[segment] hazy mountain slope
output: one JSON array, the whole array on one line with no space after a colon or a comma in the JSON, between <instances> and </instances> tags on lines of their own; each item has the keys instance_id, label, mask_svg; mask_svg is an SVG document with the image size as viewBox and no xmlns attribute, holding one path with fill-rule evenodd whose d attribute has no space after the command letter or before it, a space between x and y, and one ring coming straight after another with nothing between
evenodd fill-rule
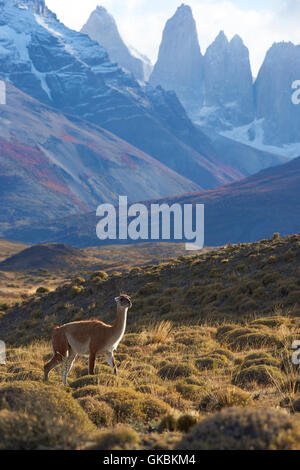
<instances>
[{"instance_id":1,"label":"hazy mountain slope","mask_svg":"<svg viewBox=\"0 0 300 470\"><path fill-rule=\"evenodd\" d=\"M106 49L112 61L117 62L119 65L133 74L137 80L145 81L144 66L144 62L133 55L120 36L117 25L113 17L109 14L105 8L101 6L98 6L91 14L86 24L82 27L81 32L88 35L91 39L96 41Z\"/></svg>"},{"instance_id":2,"label":"hazy mountain slope","mask_svg":"<svg viewBox=\"0 0 300 470\"><path fill-rule=\"evenodd\" d=\"M130 145L109 132L86 121L70 119L56 110L40 103L11 86L7 85L7 104L0 107L0 173L1 187L0 228L12 223L29 220L37 221L49 217L60 217L94 209L102 202L117 202L119 194L127 195L130 201L143 199L146 194L150 196L156 195L164 196L189 190L192 186L196 189L197 185L177 174L156 160Z\"/></svg>"},{"instance_id":3,"label":"hazy mountain slope","mask_svg":"<svg viewBox=\"0 0 300 470\"><path fill-rule=\"evenodd\" d=\"M272 236L274 232L279 232L283 235L287 235L300 232L300 157L283 165L267 169L242 181L218 189L150 202L160 203L205 204L205 246L218 246L228 243L249 242ZM37 243L42 242L61 242L80 247L102 244L93 232L98 220L94 214L86 214L78 217L70 217L50 222L36 228L25 227L15 231L9 231L5 233L5 237L18 241Z\"/></svg>"},{"instance_id":4,"label":"hazy mountain slope","mask_svg":"<svg viewBox=\"0 0 300 470\"><path fill-rule=\"evenodd\" d=\"M0 79L6 80L31 96L46 104L50 104L65 113L85 119L110 131L139 148L204 188L215 187L234 180L240 177L233 169L219 167L210 142L191 122L174 94L159 91L159 109L157 105L157 94L154 90L141 87L131 74L126 73L118 66L110 61L108 54L97 42L91 40L88 36L69 29L57 20L55 15L42 7L44 1L32 2L28 0L19 0L14 3L7 0L0 5L1 20L0 31ZM172 107L172 121L166 125L166 120Z\"/></svg>"}]
</instances>

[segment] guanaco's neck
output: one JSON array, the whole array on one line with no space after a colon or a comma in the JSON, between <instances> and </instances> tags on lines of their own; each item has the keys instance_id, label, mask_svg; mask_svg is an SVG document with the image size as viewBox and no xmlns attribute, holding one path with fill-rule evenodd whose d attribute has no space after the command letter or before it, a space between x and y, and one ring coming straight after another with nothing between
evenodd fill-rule
<instances>
[{"instance_id":1,"label":"guanaco's neck","mask_svg":"<svg viewBox=\"0 0 300 470\"><path fill-rule=\"evenodd\" d=\"M114 336L117 338L122 337L125 331L126 327L127 317L128 307L125 308L120 306L117 306L117 313L115 321L112 327Z\"/></svg>"}]
</instances>

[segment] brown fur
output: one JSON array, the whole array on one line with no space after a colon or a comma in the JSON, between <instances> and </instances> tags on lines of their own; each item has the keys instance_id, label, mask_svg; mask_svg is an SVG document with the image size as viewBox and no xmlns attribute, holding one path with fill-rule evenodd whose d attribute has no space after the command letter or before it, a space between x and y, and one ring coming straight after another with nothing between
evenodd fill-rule
<instances>
[{"instance_id":1,"label":"brown fur","mask_svg":"<svg viewBox=\"0 0 300 470\"><path fill-rule=\"evenodd\" d=\"M128 308L132 306L130 298L126 295L122 295L116 299L117 301L117 313L115 321L113 325L108 325L97 319L73 322L61 326L54 329L52 341L53 349L53 358L44 366L45 380L47 380L49 372L65 360L69 361L69 365L66 374L67 375L71 368L74 360L77 354L89 356L89 374L93 376L96 357L99 353L107 353L108 359L113 368L115 375L117 371L113 356L114 344L118 344L118 342L124 333L126 322L126 316Z\"/></svg>"}]
</instances>

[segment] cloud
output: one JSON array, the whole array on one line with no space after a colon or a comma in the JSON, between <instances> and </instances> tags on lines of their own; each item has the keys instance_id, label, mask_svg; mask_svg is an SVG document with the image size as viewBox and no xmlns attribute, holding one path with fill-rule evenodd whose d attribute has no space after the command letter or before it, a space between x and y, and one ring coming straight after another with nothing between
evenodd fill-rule
<instances>
[{"instance_id":1,"label":"cloud","mask_svg":"<svg viewBox=\"0 0 300 470\"><path fill-rule=\"evenodd\" d=\"M285 40L300 43L300 29L298 23L300 15L300 0L278 0L271 9L269 1L263 0L258 4L251 2L232 0L185 0L192 8L197 25L200 44L203 53L222 28L230 40L236 34L240 35L249 49L251 62L254 75L256 75L268 49L274 42ZM182 2L181 0L111 0L72 0L72 6L60 0L47 0L48 7L57 13L59 18L70 27L79 30L87 19L92 10L99 4L107 8L110 13L115 17L121 34L124 40L149 57L154 63L156 60L163 29L167 20L171 17Z\"/></svg>"}]
</instances>

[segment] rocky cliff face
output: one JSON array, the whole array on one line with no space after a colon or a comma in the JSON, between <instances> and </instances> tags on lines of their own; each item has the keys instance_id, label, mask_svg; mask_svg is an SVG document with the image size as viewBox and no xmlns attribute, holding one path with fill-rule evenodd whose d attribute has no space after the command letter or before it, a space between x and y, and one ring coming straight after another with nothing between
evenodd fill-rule
<instances>
[{"instance_id":1,"label":"rocky cliff face","mask_svg":"<svg viewBox=\"0 0 300 470\"><path fill-rule=\"evenodd\" d=\"M196 122L207 127L218 129L227 129L237 125L243 125L252 121L254 117L254 101L252 77L248 51L240 37L236 36L229 42L222 31L210 47L209 46L204 57L201 55L195 21L190 7L182 5L167 23L164 31L158 59L151 76L150 81L153 85L160 85L166 89L171 89L175 91L191 117Z\"/></svg>"},{"instance_id":2,"label":"rocky cliff face","mask_svg":"<svg viewBox=\"0 0 300 470\"><path fill-rule=\"evenodd\" d=\"M236 36L229 42L222 30L214 42L208 48L204 57L205 79L205 105L209 107L216 107L218 111L218 117L220 121L222 120L230 125L243 125L252 121L254 117L254 102L252 77L249 58L249 52L240 37Z\"/></svg>"},{"instance_id":3,"label":"rocky cliff face","mask_svg":"<svg viewBox=\"0 0 300 470\"><path fill-rule=\"evenodd\" d=\"M69 120L75 123L87 121L92 125L106 129L153 158L153 164L162 164L185 179L185 183L178 186L175 178L173 188L171 182L167 185L169 194L177 193L180 186L187 192L196 185L206 189L227 183L241 177L240 173L229 167L219 166L210 141L191 122L175 94L142 86L132 76L110 60L104 48L84 34L68 29L49 12L46 16L35 13L37 5L29 2L26 9L21 1L15 5L5 2L2 6L0 25L0 79L7 81L23 92L39 101L39 105L49 105L67 116ZM147 170L143 176L136 174L137 186L131 178L130 188L139 187L152 173ZM108 175L108 181L111 181L110 170L104 164L104 168L96 170ZM43 143L43 135L40 142L37 135L32 147ZM21 125L15 135L18 140L23 132ZM91 149L85 154L88 160L98 158L90 154ZM29 110L34 114L35 105ZM109 188L105 185L102 195ZM54 145L51 151L58 152ZM137 199L146 199L141 194ZM131 165L130 158L127 165Z\"/></svg>"},{"instance_id":4,"label":"rocky cliff face","mask_svg":"<svg viewBox=\"0 0 300 470\"><path fill-rule=\"evenodd\" d=\"M97 41L109 54L111 60L118 63L121 67L134 74L135 78L142 81L145 80L144 65L143 61L133 55L123 41L120 35L114 18L109 14L105 8L98 6L91 14L87 22L83 27L81 31L83 33L88 34L91 39Z\"/></svg>"},{"instance_id":5,"label":"rocky cliff face","mask_svg":"<svg viewBox=\"0 0 300 470\"><path fill-rule=\"evenodd\" d=\"M175 91L181 101L188 111L192 111L202 106L203 102L204 71L203 68L203 57L200 50L195 21L190 7L182 4L177 10L174 16L167 22L164 30L157 63L150 78L150 83L155 86L160 85L167 90Z\"/></svg>"},{"instance_id":6,"label":"rocky cliff face","mask_svg":"<svg viewBox=\"0 0 300 470\"><path fill-rule=\"evenodd\" d=\"M273 45L268 51L255 83L255 96L257 111L257 119L263 119L262 125L264 132L264 143L276 145L296 142L300 142L300 106L293 103L291 98L294 91L292 88L293 81L300 80L300 47L290 43L281 42Z\"/></svg>"}]
</instances>

